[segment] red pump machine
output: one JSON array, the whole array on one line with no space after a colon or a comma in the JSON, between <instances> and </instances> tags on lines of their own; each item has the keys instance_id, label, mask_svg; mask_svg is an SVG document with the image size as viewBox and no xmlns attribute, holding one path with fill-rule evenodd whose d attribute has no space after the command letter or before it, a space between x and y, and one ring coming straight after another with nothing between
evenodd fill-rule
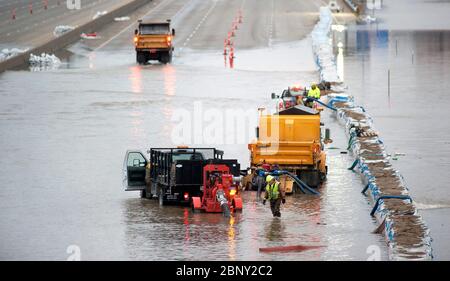
<instances>
[{"instance_id":1,"label":"red pump machine","mask_svg":"<svg viewBox=\"0 0 450 281\"><path fill-rule=\"evenodd\" d=\"M228 218L232 212L241 211L242 209L242 200L239 194L238 183L240 179L235 177L230 173L230 169L227 165L221 164L208 164L203 169L203 192L202 197L192 197L192 207L194 211L202 211L214 213L222 213Z\"/></svg>"}]
</instances>

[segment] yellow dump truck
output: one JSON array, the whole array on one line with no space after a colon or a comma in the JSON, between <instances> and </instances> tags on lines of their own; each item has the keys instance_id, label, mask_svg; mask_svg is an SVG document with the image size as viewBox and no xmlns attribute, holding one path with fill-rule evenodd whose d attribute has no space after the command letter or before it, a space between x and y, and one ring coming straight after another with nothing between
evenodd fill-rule
<instances>
[{"instance_id":1,"label":"yellow dump truck","mask_svg":"<svg viewBox=\"0 0 450 281\"><path fill-rule=\"evenodd\" d=\"M326 155L323 149L320 114L317 110L302 105L298 105L281 111L272 115L261 113L259 117L259 125L257 128L257 139L248 145L250 152L250 162L253 169L271 169L284 170L293 173L300 179L311 187L319 187L325 179L327 174ZM285 187L287 193L292 192L294 184L290 178L282 176L280 180ZM254 176L258 173L252 173Z\"/></svg>"},{"instance_id":2,"label":"yellow dump truck","mask_svg":"<svg viewBox=\"0 0 450 281\"><path fill-rule=\"evenodd\" d=\"M175 35L175 30L170 28L170 20L163 22L152 22L139 20L139 25L135 32L134 41L136 53L136 61L140 64L144 64L151 60L157 60L164 64L172 62L172 54L174 49L173 44L173 38Z\"/></svg>"}]
</instances>

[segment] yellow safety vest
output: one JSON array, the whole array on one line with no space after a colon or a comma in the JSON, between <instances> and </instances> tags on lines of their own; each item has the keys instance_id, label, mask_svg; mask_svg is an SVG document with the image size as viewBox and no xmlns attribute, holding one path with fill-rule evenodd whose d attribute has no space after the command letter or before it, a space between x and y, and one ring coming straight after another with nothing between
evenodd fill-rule
<instances>
[{"instance_id":1,"label":"yellow safety vest","mask_svg":"<svg viewBox=\"0 0 450 281\"><path fill-rule=\"evenodd\" d=\"M266 191L268 195L268 199L270 200L274 200L278 199L280 194L279 193L279 182L275 182L273 185L267 184L266 189Z\"/></svg>"},{"instance_id":2,"label":"yellow safety vest","mask_svg":"<svg viewBox=\"0 0 450 281\"><path fill-rule=\"evenodd\" d=\"M320 94L320 90L317 86L315 90L311 89L308 92L308 97L312 97L318 99L320 99L321 95Z\"/></svg>"}]
</instances>

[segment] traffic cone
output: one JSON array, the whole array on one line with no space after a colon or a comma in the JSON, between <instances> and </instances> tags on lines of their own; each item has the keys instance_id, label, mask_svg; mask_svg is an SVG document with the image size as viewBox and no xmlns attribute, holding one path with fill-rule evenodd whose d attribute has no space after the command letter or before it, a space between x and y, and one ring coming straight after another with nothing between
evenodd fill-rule
<instances>
[{"instance_id":1,"label":"traffic cone","mask_svg":"<svg viewBox=\"0 0 450 281\"><path fill-rule=\"evenodd\" d=\"M233 50L230 50L229 58L229 62L230 68L233 68L234 66L234 54Z\"/></svg>"}]
</instances>

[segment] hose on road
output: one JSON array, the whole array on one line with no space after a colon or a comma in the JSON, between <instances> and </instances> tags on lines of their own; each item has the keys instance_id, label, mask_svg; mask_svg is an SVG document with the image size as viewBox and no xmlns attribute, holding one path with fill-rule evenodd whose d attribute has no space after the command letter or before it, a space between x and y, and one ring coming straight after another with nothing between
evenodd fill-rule
<instances>
[{"instance_id":1,"label":"hose on road","mask_svg":"<svg viewBox=\"0 0 450 281\"><path fill-rule=\"evenodd\" d=\"M320 193L309 186L304 182L297 177L298 176L288 171L282 170L277 170L270 173L268 174L277 176L280 175L286 175L290 177L295 182L302 192L302 193L307 194L308 192L311 194L316 195L320 195Z\"/></svg>"}]
</instances>

